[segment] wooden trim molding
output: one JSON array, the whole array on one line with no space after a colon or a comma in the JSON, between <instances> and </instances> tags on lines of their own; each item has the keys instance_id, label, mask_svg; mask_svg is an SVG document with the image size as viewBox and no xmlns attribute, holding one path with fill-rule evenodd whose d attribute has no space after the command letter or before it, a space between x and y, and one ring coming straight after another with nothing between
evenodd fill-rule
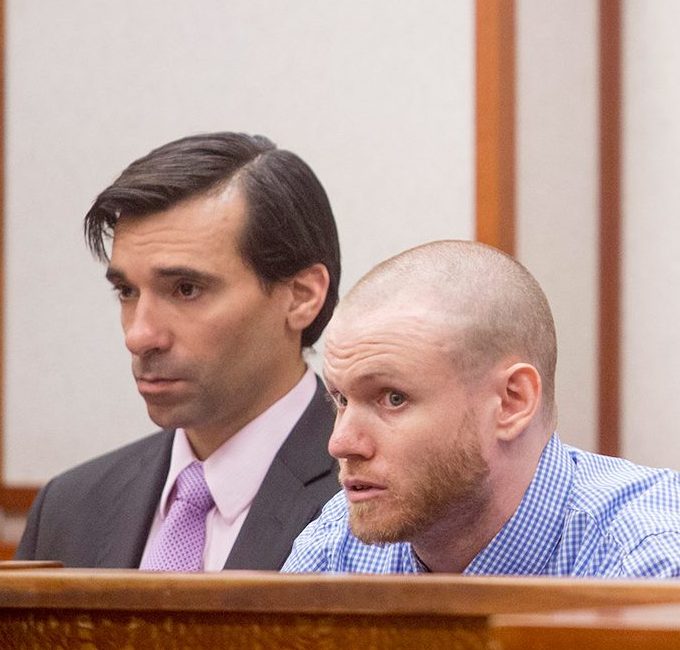
<instances>
[{"instance_id":1,"label":"wooden trim molding","mask_svg":"<svg viewBox=\"0 0 680 650\"><path fill-rule=\"evenodd\" d=\"M600 206L599 251L600 263L599 286L599 321L598 448L600 452L609 455L620 455L620 342L621 238L621 0L600 0L599 52L600 56L599 82L600 88L599 117L600 147Z\"/></svg>"},{"instance_id":2,"label":"wooden trim molding","mask_svg":"<svg viewBox=\"0 0 680 650\"><path fill-rule=\"evenodd\" d=\"M476 236L477 240L494 246L510 254L515 254L515 5L514 0L476 0L476 55L476 122L475 127L476 149Z\"/></svg>"},{"instance_id":3,"label":"wooden trim molding","mask_svg":"<svg viewBox=\"0 0 680 650\"><path fill-rule=\"evenodd\" d=\"M35 486L8 486L3 483L0 487L0 509L13 514L22 514L27 512L37 495L39 488Z\"/></svg>"}]
</instances>

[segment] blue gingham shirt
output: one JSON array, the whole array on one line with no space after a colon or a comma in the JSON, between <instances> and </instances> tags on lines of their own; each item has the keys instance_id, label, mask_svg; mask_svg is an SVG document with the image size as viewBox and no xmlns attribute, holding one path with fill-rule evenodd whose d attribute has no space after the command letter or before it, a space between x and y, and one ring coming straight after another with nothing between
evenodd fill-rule
<instances>
[{"instance_id":1,"label":"blue gingham shirt","mask_svg":"<svg viewBox=\"0 0 680 650\"><path fill-rule=\"evenodd\" d=\"M464 574L533 575L595 577L649 577L666 578L680 575L680 474L671 470L642 467L622 459L592 454L562 444L555 433L544 450L533 479L516 511L487 546L479 552L465 570ZM342 491L327 503L318 519L307 526L297 539L282 572L416 573L426 571L408 543L368 545L361 542L349 531L347 502Z\"/></svg>"}]
</instances>

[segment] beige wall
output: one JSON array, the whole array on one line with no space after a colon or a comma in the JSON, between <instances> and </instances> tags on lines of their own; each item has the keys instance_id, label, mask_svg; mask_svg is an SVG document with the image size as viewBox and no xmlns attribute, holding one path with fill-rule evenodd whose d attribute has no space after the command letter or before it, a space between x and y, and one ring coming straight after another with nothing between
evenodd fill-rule
<instances>
[{"instance_id":1,"label":"beige wall","mask_svg":"<svg viewBox=\"0 0 680 650\"><path fill-rule=\"evenodd\" d=\"M597 3L571 0L517 0L517 257L534 273L546 292L553 310L558 336L558 367L556 383L559 422L558 429L563 441L590 449L597 448L597 302L596 287L598 234L597 71Z\"/></svg>"},{"instance_id":2,"label":"beige wall","mask_svg":"<svg viewBox=\"0 0 680 650\"><path fill-rule=\"evenodd\" d=\"M133 387L114 300L103 279L103 268L90 259L82 241L81 220L94 197L132 160L156 145L187 134L213 130L261 132L307 159L325 185L337 216L343 254L345 288L377 261L408 246L432 239L473 236L473 0L344 1L208 0L71 0L67 3L48 3L37 0L7 0L7 147L5 396L5 478L10 483L39 483L66 467L154 430Z\"/></svg>"},{"instance_id":3,"label":"beige wall","mask_svg":"<svg viewBox=\"0 0 680 650\"><path fill-rule=\"evenodd\" d=\"M624 84L623 192L624 228L623 343L623 394L622 399L623 453L641 462L668 465L680 470L680 345L680 175L678 162L680 158L680 42L675 28L680 20L680 4L672 0L627 0L624 4Z\"/></svg>"}]
</instances>

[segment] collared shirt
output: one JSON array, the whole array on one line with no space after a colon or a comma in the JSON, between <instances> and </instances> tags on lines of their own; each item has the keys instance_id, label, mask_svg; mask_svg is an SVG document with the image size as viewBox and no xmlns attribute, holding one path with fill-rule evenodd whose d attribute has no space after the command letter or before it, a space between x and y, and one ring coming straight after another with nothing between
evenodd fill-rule
<instances>
[{"instance_id":1,"label":"collared shirt","mask_svg":"<svg viewBox=\"0 0 680 650\"><path fill-rule=\"evenodd\" d=\"M516 511L487 546L479 552L465 570L463 574L534 575L596 577L680 577L680 474L671 470L642 467L622 459L598 455L563 445L555 433L544 449L533 479ZM408 543L368 545L361 542L349 531L347 502L342 491L328 502L319 518L310 524L298 537L282 571L303 572L417 573L425 570Z\"/></svg>"},{"instance_id":2,"label":"collared shirt","mask_svg":"<svg viewBox=\"0 0 680 650\"><path fill-rule=\"evenodd\" d=\"M277 452L313 398L316 388L316 377L312 369L308 368L302 378L294 388L230 438L203 462L206 480L216 505L208 514L206 521L206 545L204 551L204 569L209 572L222 570L256 494ZM152 540L157 535L171 505L171 494L177 477L181 471L196 459L185 433L182 429L177 429L174 436L170 467L146 545L144 555L148 552Z\"/></svg>"}]
</instances>

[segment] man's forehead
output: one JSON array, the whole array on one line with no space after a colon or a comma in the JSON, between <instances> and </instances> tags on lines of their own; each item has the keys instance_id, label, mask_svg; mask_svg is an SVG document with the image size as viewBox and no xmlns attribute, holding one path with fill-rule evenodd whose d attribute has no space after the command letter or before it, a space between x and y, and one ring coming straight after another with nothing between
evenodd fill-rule
<instances>
[{"instance_id":1,"label":"man's forehead","mask_svg":"<svg viewBox=\"0 0 680 650\"><path fill-rule=\"evenodd\" d=\"M225 250L224 245L236 246L245 221L244 206L238 195L231 195L231 199L225 199L224 194L209 196L202 195L192 200L182 202L165 210L141 216L129 215L121 215L113 233L113 240L111 244L111 258L123 251L144 254L148 251L154 253L175 252L179 254L183 251L194 256L202 251L209 255L212 250L215 254L221 253Z\"/></svg>"},{"instance_id":2,"label":"man's forehead","mask_svg":"<svg viewBox=\"0 0 680 650\"><path fill-rule=\"evenodd\" d=\"M457 346L461 339L460 329L420 311L394 311L376 312L365 317L355 314L341 313L334 317L326 332L325 359L334 363L341 363L345 360L367 358L375 354L387 358L388 354L411 356L419 351L433 350L442 352L451 350Z\"/></svg>"},{"instance_id":3,"label":"man's forehead","mask_svg":"<svg viewBox=\"0 0 680 650\"><path fill-rule=\"evenodd\" d=\"M439 309L431 309L427 303L415 302L410 304L393 302L388 305L375 305L371 310L363 311L352 307L348 309L339 307L326 330L324 357L324 365L330 372L339 371L359 361L364 366L369 359L384 362L391 362L408 365L415 359L417 363L427 361L431 364L436 358L450 359L464 353L466 333L471 325L471 321Z\"/></svg>"},{"instance_id":4,"label":"man's forehead","mask_svg":"<svg viewBox=\"0 0 680 650\"><path fill-rule=\"evenodd\" d=\"M439 336L444 332L451 335L458 329L466 325L470 320L447 310L442 309L431 301L415 300L397 300L366 306L356 304L346 305L340 304L328 325L326 336L327 340L341 339L366 334L385 333L401 331L405 328L413 328Z\"/></svg>"},{"instance_id":5,"label":"man's forehead","mask_svg":"<svg viewBox=\"0 0 680 650\"><path fill-rule=\"evenodd\" d=\"M181 228L186 224L187 228L191 229L211 220L230 221L236 219L240 221L246 211L247 203L239 184L235 181L223 185L219 185L207 191L183 199L163 209L139 215L120 212L113 231L112 236L115 241L117 235L125 233L126 230L143 228L147 226L151 227L152 223L166 224ZM227 207L229 212L224 212Z\"/></svg>"}]
</instances>

